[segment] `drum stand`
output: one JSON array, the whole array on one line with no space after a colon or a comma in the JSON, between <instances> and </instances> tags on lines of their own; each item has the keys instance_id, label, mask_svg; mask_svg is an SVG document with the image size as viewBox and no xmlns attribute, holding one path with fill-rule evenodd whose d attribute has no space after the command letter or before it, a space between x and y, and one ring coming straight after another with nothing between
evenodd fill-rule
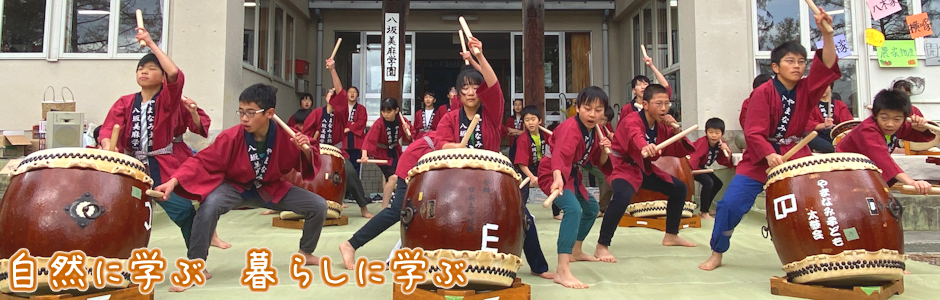
<instances>
[{"instance_id":1,"label":"drum stand","mask_svg":"<svg viewBox=\"0 0 940 300\"><path fill-rule=\"evenodd\" d=\"M666 231L666 217L651 218L635 217L626 212L619 222L619 227L639 227L655 229L662 231ZM680 225L680 229L690 228L701 228L701 217L695 213L692 217L681 219Z\"/></svg>"},{"instance_id":2,"label":"drum stand","mask_svg":"<svg viewBox=\"0 0 940 300\"><path fill-rule=\"evenodd\" d=\"M884 300L896 294L899 295L904 292L903 278L882 286L864 287L857 286L850 288L838 288L799 284L789 282L786 277L779 277L775 276L770 279L771 294L776 295L809 299L824 300L852 300L859 299Z\"/></svg>"},{"instance_id":3,"label":"drum stand","mask_svg":"<svg viewBox=\"0 0 940 300\"><path fill-rule=\"evenodd\" d=\"M277 227L293 229L303 229L304 221L303 219L295 220L282 220L279 216L275 216L272 220L272 226ZM349 221L347 215L342 215L337 219L326 219L324 222L324 226L337 226L348 225Z\"/></svg>"},{"instance_id":4,"label":"drum stand","mask_svg":"<svg viewBox=\"0 0 940 300\"><path fill-rule=\"evenodd\" d=\"M908 141L904 141L904 151L905 155L940 155L940 152L934 152L925 150L921 151L911 149L911 143Z\"/></svg>"},{"instance_id":5,"label":"drum stand","mask_svg":"<svg viewBox=\"0 0 940 300\"><path fill-rule=\"evenodd\" d=\"M416 288L412 294L408 295L402 293L400 285L397 283L393 285L393 300L442 300L462 297L462 300L486 300L490 299L509 300L531 300L531 286L522 283L520 278L516 278L511 287L499 290L484 292L480 292L473 290L445 289L438 289L434 291L421 288Z\"/></svg>"},{"instance_id":6,"label":"drum stand","mask_svg":"<svg viewBox=\"0 0 940 300\"><path fill-rule=\"evenodd\" d=\"M12 294L0 294L0 300L21 300L25 299L38 300L55 300L59 299L80 300L102 299L121 300L154 300L154 291L146 295L140 293L138 287L135 283L125 288L114 289L101 292L78 296L75 296L67 292L79 292L76 290L61 291L61 294L23 296L19 296Z\"/></svg>"}]
</instances>

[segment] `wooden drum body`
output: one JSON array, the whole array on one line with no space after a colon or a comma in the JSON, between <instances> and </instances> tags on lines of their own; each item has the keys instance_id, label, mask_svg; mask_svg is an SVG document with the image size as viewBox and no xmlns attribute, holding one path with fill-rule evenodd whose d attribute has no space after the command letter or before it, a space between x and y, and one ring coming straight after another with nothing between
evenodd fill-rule
<instances>
[{"instance_id":1,"label":"wooden drum body","mask_svg":"<svg viewBox=\"0 0 940 300\"><path fill-rule=\"evenodd\" d=\"M133 157L117 153L94 149L74 148L59 148L39 151L28 156L13 173L9 186L0 204L0 266L0 274L8 274L9 258L21 248L29 249L30 255L42 261L47 261L58 251L66 252L80 250L94 262L94 257L123 260L128 259L134 249L147 248L150 236L152 209L150 198L144 194L153 184L152 179L146 174L144 165ZM38 288L48 287L48 273L39 275ZM0 292L10 292L8 277L4 276L0 283Z\"/></svg>"},{"instance_id":2,"label":"wooden drum body","mask_svg":"<svg viewBox=\"0 0 940 300\"><path fill-rule=\"evenodd\" d=\"M342 210L342 202L345 197L346 191L346 182L345 161L339 149L333 146L325 144L319 144L320 149L321 164L314 180L305 181L299 171L293 170L282 178L294 185L315 193L326 199L328 206L327 219L336 219L340 218ZM285 219L299 219L304 217L291 213Z\"/></svg>"},{"instance_id":3,"label":"wooden drum body","mask_svg":"<svg viewBox=\"0 0 940 300\"><path fill-rule=\"evenodd\" d=\"M862 122L859 120L850 120L837 124L830 132L830 137L834 146L838 144L843 137Z\"/></svg>"},{"instance_id":4,"label":"wooden drum body","mask_svg":"<svg viewBox=\"0 0 940 300\"><path fill-rule=\"evenodd\" d=\"M415 168L409 171L408 186L402 210L401 231L402 246L406 248L423 248L432 265L425 284L431 283L431 273L436 271L438 258L467 259L469 266L466 271L470 285L478 288L507 287L511 285L522 263L520 259L524 237L525 220L518 186L520 177L513 169L511 162L502 154L490 151L471 149L449 149L431 152L420 158Z\"/></svg>"},{"instance_id":5,"label":"wooden drum body","mask_svg":"<svg viewBox=\"0 0 940 300\"><path fill-rule=\"evenodd\" d=\"M793 282L841 286L876 285L902 278L906 257L903 253L903 233L900 221L903 210L900 203L892 196L877 167L867 157L858 154L838 153L812 156L790 161L772 169L768 177L766 192L767 218L774 245L788 278Z\"/></svg>"},{"instance_id":6,"label":"wooden drum body","mask_svg":"<svg viewBox=\"0 0 940 300\"><path fill-rule=\"evenodd\" d=\"M690 161L688 157L681 157L663 156L651 163L669 174L678 178L687 185L688 189L686 200L686 204L683 209L682 218L692 217L697 206L693 201L692 197L695 188ZM668 197L662 193L641 189L634 195L630 205L627 208L627 213L635 217L662 217L666 215L667 202Z\"/></svg>"}]
</instances>

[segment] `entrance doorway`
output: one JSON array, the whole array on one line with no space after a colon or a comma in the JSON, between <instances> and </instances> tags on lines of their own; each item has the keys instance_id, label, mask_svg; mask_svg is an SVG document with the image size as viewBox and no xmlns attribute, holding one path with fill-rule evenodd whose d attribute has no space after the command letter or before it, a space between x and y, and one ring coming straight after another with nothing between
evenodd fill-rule
<instances>
[{"instance_id":1,"label":"entrance doorway","mask_svg":"<svg viewBox=\"0 0 940 300\"><path fill-rule=\"evenodd\" d=\"M448 105L447 92L455 85L457 77L465 65L459 55L461 49L458 33L417 32L415 38L415 65L416 70L415 111L423 107L422 99L425 92L429 90L434 92L436 101L435 106ZM510 77L510 32L504 33L478 33L474 35L484 43L484 52L488 61L493 68L500 81L504 96L504 106L507 110L511 107L508 90Z\"/></svg>"}]
</instances>

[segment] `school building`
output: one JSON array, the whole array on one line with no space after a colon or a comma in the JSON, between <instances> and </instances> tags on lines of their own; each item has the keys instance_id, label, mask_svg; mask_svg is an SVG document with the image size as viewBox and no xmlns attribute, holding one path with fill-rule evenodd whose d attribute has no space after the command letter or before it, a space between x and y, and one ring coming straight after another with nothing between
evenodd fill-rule
<instances>
[{"instance_id":1,"label":"school building","mask_svg":"<svg viewBox=\"0 0 940 300\"><path fill-rule=\"evenodd\" d=\"M0 0L0 91L4 91L0 130L27 130L40 121L44 91L51 85L61 99L60 88L69 87L86 121L100 125L112 103L122 95L139 91L133 72L143 52L134 39L135 9L143 10L145 26L186 75L185 95L194 99L211 116L213 134L238 123L236 98L245 87L257 83L271 84L279 88L277 114L286 119L298 108L299 93L308 92L319 98L333 83L322 62L331 55L336 38L344 39L335 57L344 85L358 86L371 120L377 119L381 84L381 59L382 1L270 0L207 0L193 1L147 0ZM752 78L760 73L770 73L770 50L781 41L798 40L812 52L820 35L811 12L803 0L544 0L545 47L544 70L546 109L552 122L551 112L563 110L582 88L593 85L603 87L618 107L631 99L630 79L639 74L653 76L642 62L642 44L675 91L673 106L684 126L703 125L709 117L724 118L730 135L741 135L737 119L742 101L750 94ZM475 35L484 43L484 52L500 79L508 107L512 99L523 98L522 63L522 1L443 1L411 1L406 33L403 114L412 117L415 103L427 89L435 91L441 104L461 65L457 18L464 15ZM885 33L888 40L910 39L905 16L927 12L933 23L940 23L940 0L900 0L901 12L873 22L865 0L816 0L824 10L842 12L834 15L836 35L845 34L849 55L839 60L843 75L833 88L859 118L869 115L864 107L878 90L888 87L895 78L919 77L918 85L940 79L940 73L926 65L928 52L936 57L937 49L922 39L915 40L917 67L880 67L875 48L865 44L865 28L875 28ZM940 115L940 90L926 89L912 100L930 117ZM193 148L202 149L208 141L186 137Z\"/></svg>"}]
</instances>

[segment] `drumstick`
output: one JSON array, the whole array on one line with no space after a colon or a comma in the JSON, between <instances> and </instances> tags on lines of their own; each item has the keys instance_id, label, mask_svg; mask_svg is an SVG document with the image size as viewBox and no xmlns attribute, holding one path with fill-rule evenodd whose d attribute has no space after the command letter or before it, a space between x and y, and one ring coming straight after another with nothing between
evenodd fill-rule
<instances>
[{"instance_id":1,"label":"drumstick","mask_svg":"<svg viewBox=\"0 0 940 300\"><path fill-rule=\"evenodd\" d=\"M641 45L641 50L644 58L649 58L648 54L645 48L645 45ZM650 62L646 62L647 65L651 65L651 63Z\"/></svg>"},{"instance_id":2,"label":"drumstick","mask_svg":"<svg viewBox=\"0 0 940 300\"><path fill-rule=\"evenodd\" d=\"M196 108L197 105L194 103L192 104L190 104L189 107L192 108ZM184 96L182 96L182 99L186 100L191 98Z\"/></svg>"},{"instance_id":3,"label":"drumstick","mask_svg":"<svg viewBox=\"0 0 940 300\"><path fill-rule=\"evenodd\" d=\"M816 15L820 15L821 13L820 9L819 9L813 1L814 0L804 0L807 4ZM824 29L826 33L833 33L834 31L830 24L824 22L823 25Z\"/></svg>"},{"instance_id":4,"label":"drumstick","mask_svg":"<svg viewBox=\"0 0 940 300\"><path fill-rule=\"evenodd\" d=\"M157 191L148 189L149 190L146 190L145 194L151 197L162 199L164 199L163 198L165 194L162 192Z\"/></svg>"},{"instance_id":5,"label":"drumstick","mask_svg":"<svg viewBox=\"0 0 940 300\"><path fill-rule=\"evenodd\" d=\"M641 104L634 102L634 104L633 104L635 108L639 109L637 110L642 110L643 108L643 106Z\"/></svg>"},{"instance_id":6,"label":"drumstick","mask_svg":"<svg viewBox=\"0 0 940 300\"><path fill-rule=\"evenodd\" d=\"M603 136L606 137L603 133L599 126L595 126L595 128L599 136ZM608 147L604 146L602 146L602 148L605 154L609 155L610 154L610 150Z\"/></svg>"},{"instance_id":7,"label":"drumstick","mask_svg":"<svg viewBox=\"0 0 940 300\"><path fill-rule=\"evenodd\" d=\"M286 124L275 114L274 114L273 118L278 125L283 129L287 131L288 135L292 138L296 138L296 133ZM305 151L310 149L309 145L304 144L302 147Z\"/></svg>"},{"instance_id":8,"label":"drumstick","mask_svg":"<svg viewBox=\"0 0 940 300\"><path fill-rule=\"evenodd\" d=\"M940 127L938 127L932 124L928 123L925 124L925 125L929 130L934 131L940 132ZM908 116L907 121L913 123L912 119L909 117Z\"/></svg>"},{"instance_id":9,"label":"drumstick","mask_svg":"<svg viewBox=\"0 0 940 300\"><path fill-rule=\"evenodd\" d=\"M463 31L464 30L458 30L459 35L463 52L467 52L465 38ZM469 62L469 60L465 59L465 65L470 65Z\"/></svg>"},{"instance_id":10,"label":"drumstick","mask_svg":"<svg viewBox=\"0 0 940 300\"><path fill-rule=\"evenodd\" d=\"M699 170L696 170L692 171L692 175L694 176L695 175L711 173L715 172L714 171L713 169L703 169Z\"/></svg>"},{"instance_id":11,"label":"drumstick","mask_svg":"<svg viewBox=\"0 0 940 300\"><path fill-rule=\"evenodd\" d=\"M360 161L360 163L364 163L381 164L389 164L388 160L380 160L366 159L368 160L364 160Z\"/></svg>"},{"instance_id":12,"label":"drumstick","mask_svg":"<svg viewBox=\"0 0 940 300\"><path fill-rule=\"evenodd\" d=\"M459 20L461 26L462 26L464 34L466 35L468 42L470 38L474 38L463 16L460 16L458 20ZM480 54L480 50L478 48L474 47L472 49L474 55L478 55Z\"/></svg>"},{"instance_id":13,"label":"drumstick","mask_svg":"<svg viewBox=\"0 0 940 300\"><path fill-rule=\"evenodd\" d=\"M398 116L399 116L402 123L402 126L405 126L406 122L405 119L399 111ZM412 139L412 136L410 132L410 128L409 128L405 130L406 136L407 134L408 139Z\"/></svg>"},{"instance_id":14,"label":"drumstick","mask_svg":"<svg viewBox=\"0 0 940 300\"><path fill-rule=\"evenodd\" d=\"M722 150L723 154L727 157L730 158L732 157L728 151L729 150L723 149ZM725 142L723 141L719 140L719 146Z\"/></svg>"},{"instance_id":15,"label":"drumstick","mask_svg":"<svg viewBox=\"0 0 940 300\"><path fill-rule=\"evenodd\" d=\"M561 189L556 189L558 190L553 191L549 197L543 202L543 207L546 208L550 206L554 200L562 191Z\"/></svg>"},{"instance_id":16,"label":"drumstick","mask_svg":"<svg viewBox=\"0 0 940 300\"><path fill-rule=\"evenodd\" d=\"M479 115L475 115L473 119L469 125L467 129L467 132L461 141L459 148L464 148L468 145L469 140L473 133L480 119Z\"/></svg>"},{"instance_id":17,"label":"drumstick","mask_svg":"<svg viewBox=\"0 0 940 300\"><path fill-rule=\"evenodd\" d=\"M684 137L690 133L698 128L698 125L693 125L693 126L677 134L656 146L656 152L660 151L666 147ZM643 153L644 158L649 157L653 155L652 153Z\"/></svg>"},{"instance_id":18,"label":"drumstick","mask_svg":"<svg viewBox=\"0 0 940 300\"><path fill-rule=\"evenodd\" d=\"M519 188L521 189L525 187L530 182L530 178L528 177L527 177L520 183Z\"/></svg>"},{"instance_id":19,"label":"drumstick","mask_svg":"<svg viewBox=\"0 0 940 300\"><path fill-rule=\"evenodd\" d=\"M907 192L917 193L916 189L914 186L908 185L902 185L901 187L902 191ZM928 194L933 195L940 194L940 187L933 187L929 190Z\"/></svg>"},{"instance_id":20,"label":"drumstick","mask_svg":"<svg viewBox=\"0 0 940 300\"><path fill-rule=\"evenodd\" d=\"M330 57L331 60L335 58L336 53L338 49L341 44L342 40L342 38L338 38L335 44L334 48Z\"/></svg>"},{"instance_id":21,"label":"drumstick","mask_svg":"<svg viewBox=\"0 0 940 300\"><path fill-rule=\"evenodd\" d=\"M553 132L550 130L544 127L540 126L539 125L540 130L541 130L546 133L550 135L553 135Z\"/></svg>"},{"instance_id":22,"label":"drumstick","mask_svg":"<svg viewBox=\"0 0 940 300\"><path fill-rule=\"evenodd\" d=\"M120 125L116 124L115 124L112 131L111 136L109 148L108 150L112 152L117 152L116 150L116 146L117 142L120 132Z\"/></svg>"},{"instance_id":23,"label":"drumstick","mask_svg":"<svg viewBox=\"0 0 940 300\"><path fill-rule=\"evenodd\" d=\"M812 131L805 137L796 145L792 148L782 157L782 161L785 162L788 160L813 139L817 136L817 131Z\"/></svg>"},{"instance_id":24,"label":"drumstick","mask_svg":"<svg viewBox=\"0 0 940 300\"><path fill-rule=\"evenodd\" d=\"M144 28L144 24L142 15L142 11L140 9L136 9L136 14L137 24L139 28ZM145 47L146 46L146 42L140 39L139 43L141 47ZM139 30L138 29L138 33L143 31Z\"/></svg>"}]
</instances>

